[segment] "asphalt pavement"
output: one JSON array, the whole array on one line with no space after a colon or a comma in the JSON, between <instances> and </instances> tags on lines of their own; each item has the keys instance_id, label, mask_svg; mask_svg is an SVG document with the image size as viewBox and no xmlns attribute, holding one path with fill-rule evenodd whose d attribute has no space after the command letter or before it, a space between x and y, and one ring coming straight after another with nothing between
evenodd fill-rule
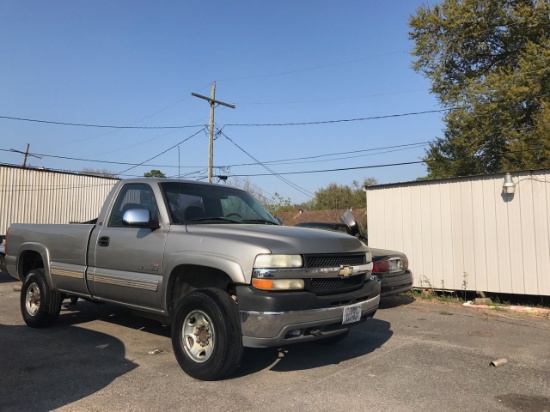
<instances>
[{"instance_id":1,"label":"asphalt pavement","mask_svg":"<svg viewBox=\"0 0 550 412\"><path fill-rule=\"evenodd\" d=\"M58 324L48 329L31 329L25 325L20 315L18 283L0 271L0 411L157 411L161 410L271 411L550 411L550 317L508 312L473 309L455 305L417 301L407 296L385 299L374 319L356 327L344 341L334 345L306 344L270 349L248 349L239 372L224 381L203 382L192 379L180 369L172 352L169 328L155 321L146 319L108 304L98 305L79 300L75 306L64 303ZM493 367L491 362L505 358L503 366Z\"/></svg>"}]
</instances>

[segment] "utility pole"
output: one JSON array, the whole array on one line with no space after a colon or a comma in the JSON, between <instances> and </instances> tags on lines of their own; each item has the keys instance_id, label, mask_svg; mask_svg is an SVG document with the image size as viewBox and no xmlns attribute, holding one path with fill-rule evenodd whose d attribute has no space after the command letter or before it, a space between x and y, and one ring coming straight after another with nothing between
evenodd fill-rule
<instances>
[{"instance_id":1,"label":"utility pole","mask_svg":"<svg viewBox=\"0 0 550 412\"><path fill-rule=\"evenodd\" d=\"M215 97L216 82L213 82L211 86L211 98L196 93L192 93L193 96L203 99L209 102L210 106L209 134L209 152L208 175L208 182L211 183L212 181L213 157L214 123L214 110L216 105L222 105L231 108L235 109L236 106L231 104L216 100Z\"/></svg>"},{"instance_id":2,"label":"utility pole","mask_svg":"<svg viewBox=\"0 0 550 412\"><path fill-rule=\"evenodd\" d=\"M25 168L26 168L26 164L28 156L29 148L30 148L30 144L28 143L27 142L27 146L22 167Z\"/></svg>"},{"instance_id":3,"label":"utility pole","mask_svg":"<svg viewBox=\"0 0 550 412\"><path fill-rule=\"evenodd\" d=\"M15 149L9 149L13 152L19 153L24 155L24 159L23 161L22 168L26 168L27 159L29 156L41 159L41 156L29 154L30 145L31 144L27 143L27 147L25 152L20 151Z\"/></svg>"}]
</instances>

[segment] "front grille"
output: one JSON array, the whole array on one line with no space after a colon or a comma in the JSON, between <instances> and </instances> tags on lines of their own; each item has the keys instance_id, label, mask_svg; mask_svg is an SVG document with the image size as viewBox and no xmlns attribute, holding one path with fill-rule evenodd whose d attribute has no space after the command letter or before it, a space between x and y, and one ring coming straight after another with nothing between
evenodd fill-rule
<instances>
[{"instance_id":1,"label":"front grille","mask_svg":"<svg viewBox=\"0 0 550 412\"><path fill-rule=\"evenodd\" d=\"M323 295L343 293L356 290L363 286L365 278L365 274L361 274L347 278L314 278L309 280L309 290L317 295Z\"/></svg>"},{"instance_id":2,"label":"front grille","mask_svg":"<svg viewBox=\"0 0 550 412\"><path fill-rule=\"evenodd\" d=\"M304 255L305 267L308 268L337 267L342 266L353 266L362 265L366 264L366 256L363 252L359 254L331 255Z\"/></svg>"},{"instance_id":3,"label":"front grille","mask_svg":"<svg viewBox=\"0 0 550 412\"><path fill-rule=\"evenodd\" d=\"M318 278L311 278L306 280L306 290L317 295L328 295L345 293L360 289L364 284L366 275L362 274L348 277ZM353 254L320 254L304 255L304 267L309 269L314 268L338 268L342 266L346 266L350 267L367 264L365 253L355 253Z\"/></svg>"},{"instance_id":4,"label":"front grille","mask_svg":"<svg viewBox=\"0 0 550 412\"><path fill-rule=\"evenodd\" d=\"M348 277L318 278L311 278L306 281L306 289L310 292L320 295L334 295L340 293L350 292L361 288L365 282L365 275L357 275ZM364 265L368 262L364 253L354 253L356 254L328 255L304 255L304 267L309 269L314 268L338 268L342 266L355 266Z\"/></svg>"}]
</instances>

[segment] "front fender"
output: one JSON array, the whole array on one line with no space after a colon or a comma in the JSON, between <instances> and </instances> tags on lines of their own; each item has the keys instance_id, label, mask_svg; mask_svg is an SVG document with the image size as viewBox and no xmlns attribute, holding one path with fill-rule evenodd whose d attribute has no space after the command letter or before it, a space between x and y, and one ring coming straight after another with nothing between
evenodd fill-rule
<instances>
[{"instance_id":1,"label":"front fender","mask_svg":"<svg viewBox=\"0 0 550 412\"><path fill-rule=\"evenodd\" d=\"M246 278L241 266L237 261L237 260L229 256L220 256L220 255L207 252L194 252L191 254L183 252L171 254L166 264L165 269L167 274L171 274L177 266L186 265L192 265L213 268L221 271L227 274L231 279L233 283L240 284L246 283Z\"/></svg>"}]
</instances>

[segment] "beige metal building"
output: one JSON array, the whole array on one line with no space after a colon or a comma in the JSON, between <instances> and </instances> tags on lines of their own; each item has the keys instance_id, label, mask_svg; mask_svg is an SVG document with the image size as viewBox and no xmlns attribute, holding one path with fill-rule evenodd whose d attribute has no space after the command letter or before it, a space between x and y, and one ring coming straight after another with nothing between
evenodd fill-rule
<instances>
[{"instance_id":1,"label":"beige metal building","mask_svg":"<svg viewBox=\"0 0 550 412\"><path fill-rule=\"evenodd\" d=\"M63 173L37 169L25 169L18 167L0 165L0 235L4 235L7 229L11 223L58 223L81 222L96 218L107 195L118 179L98 177L79 174Z\"/></svg>"},{"instance_id":2,"label":"beige metal building","mask_svg":"<svg viewBox=\"0 0 550 412\"><path fill-rule=\"evenodd\" d=\"M479 291L550 296L550 170L512 173L507 180L504 174L497 175L383 185L367 187L367 213L369 244L377 247L403 251L407 254L415 277L415 286L436 289Z\"/></svg>"}]
</instances>

